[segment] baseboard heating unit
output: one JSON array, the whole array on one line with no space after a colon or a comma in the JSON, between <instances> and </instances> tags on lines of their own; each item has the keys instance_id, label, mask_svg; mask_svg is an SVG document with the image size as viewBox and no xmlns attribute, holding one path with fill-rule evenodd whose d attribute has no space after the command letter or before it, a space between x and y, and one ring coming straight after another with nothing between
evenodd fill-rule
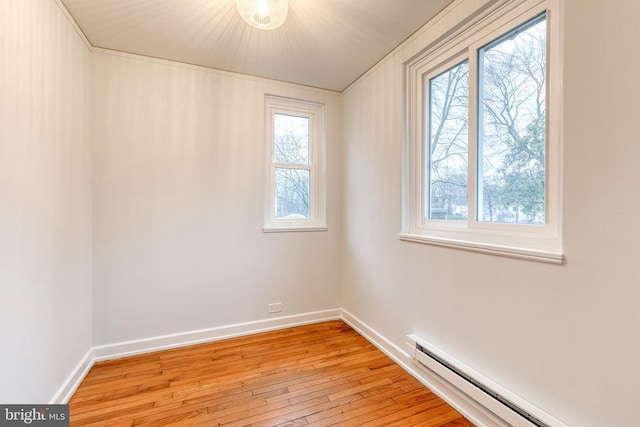
<instances>
[{"instance_id":1,"label":"baseboard heating unit","mask_svg":"<svg viewBox=\"0 0 640 427\"><path fill-rule=\"evenodd\" d=\"M407 344L410 355L414 362L434 373L512 426L519 427L568 427L566 424L467 366L452 357L414 334L407 335Z\"/></svg>"}]
</instances>

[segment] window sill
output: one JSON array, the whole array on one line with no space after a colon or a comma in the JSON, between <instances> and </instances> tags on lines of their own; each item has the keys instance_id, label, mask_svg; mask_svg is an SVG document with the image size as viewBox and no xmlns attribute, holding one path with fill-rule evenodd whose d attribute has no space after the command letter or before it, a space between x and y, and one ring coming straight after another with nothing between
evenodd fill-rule
<instances>
[{"instance_id":1,"label":"window sill","mask_svg":"<svg viewBox=\"0 0 640 427\"><path fill-rule=\"evenodd\" d=\"M475 242L438 237L435 237L403 233L399 233L400 240L462 250L499 256L545 263L559 265L564 264L564 254L560 252L546 250L532 249L510 246Z\"/></svg>"},{"instance_id":2,"label":"window sill","mask_svg":"<svg viewBox=\"0 0 640 427\"><path fill-rule=\"evenodd\" d=\"M328 231L328 227L324 226L271 226L267 227L263 227L263 233L272 233L293 232L317 232Z\"/></svg>"}]
</instances>

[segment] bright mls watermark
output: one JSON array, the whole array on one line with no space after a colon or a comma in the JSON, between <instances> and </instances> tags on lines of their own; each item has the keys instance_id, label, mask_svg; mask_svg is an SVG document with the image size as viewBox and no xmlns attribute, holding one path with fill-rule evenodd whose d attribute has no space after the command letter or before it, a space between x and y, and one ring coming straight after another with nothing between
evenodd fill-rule
<instances>
[{"instance_id":1,"label":"bright mls watermark","mask_svg":"<svg viewBox=\"0 0 640 427\"><path fill-rule=\"evenodd\" d=\"M19 426L23 426L28 425L42 427L69 427L69 405L14 405L0 405L0 427Z\"/></svg>"}]
</instances>

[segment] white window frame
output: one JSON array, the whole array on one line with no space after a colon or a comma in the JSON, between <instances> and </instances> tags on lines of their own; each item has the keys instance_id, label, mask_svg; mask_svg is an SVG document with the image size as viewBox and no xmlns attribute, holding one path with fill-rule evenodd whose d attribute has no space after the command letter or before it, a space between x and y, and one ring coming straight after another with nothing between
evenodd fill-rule
<instances>
[{"instance_id":1,"label":"white window frame","mask_svg":"<svg viewBox=\"0 0 640 427\"><path fill-rule=\"evenodd\" d=\"M478 12L463 28L459 28L443 40L431 46L406 64L406 95L405 140L403 160L404 179L403 184L403 221L400 239L420 243L556 264L564 263L561 234L561 163L562 89L561 38L558 0L501 0L495 8ZM545 225L535 225L494 223L478 221L476 217L477 131L477 67L478 49L545 12L547 22L547 72L545 174ZM466 59L469 64L469 115L468 130L469 136L468 159L468 221L458 221L429 219L423 205L425 195L424 170L429 164L428 153L424 151L427 125L428 94L425 88L429 79Z\"/></svg>"},{"instance_id":2,"label":"white window frame","mask_svg":"<svg viewBox=\"0 0 640 427\"><path fill-rule=\"evenodd\" d=\"M325 104L271 95L265 95L265 168L266 172L265 187L264 221L263 232L269 232L326 231L326 189L324 160L325 154ZM310 179L309 198L310 211L309 218L291 219L276 218L275 168L302 169L309 170ZM288 115L307 118L309 122L309 164L299 164L279 163L275 162L274 118L276 114Z\"/></svg>"}]
</instances>

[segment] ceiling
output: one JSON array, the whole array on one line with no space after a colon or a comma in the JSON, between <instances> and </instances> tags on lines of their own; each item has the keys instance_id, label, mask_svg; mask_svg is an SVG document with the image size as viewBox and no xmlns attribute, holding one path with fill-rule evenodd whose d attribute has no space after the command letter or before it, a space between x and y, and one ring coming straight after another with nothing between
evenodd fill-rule
<instances>
[{"instance_id":1,"label":"ceiling","mask_svg":"<svg viewBox=\"0 0 640 427\"><path fill-rule=\"evenodd\" d=\"M342 91L444 8L451 0L289 0L289 15L283 26L275 30L258 30L245 23L236 11L236 0L62 0L92 45L97 47L143 55L332 90Z\"/></svg>"}]
</instances>

